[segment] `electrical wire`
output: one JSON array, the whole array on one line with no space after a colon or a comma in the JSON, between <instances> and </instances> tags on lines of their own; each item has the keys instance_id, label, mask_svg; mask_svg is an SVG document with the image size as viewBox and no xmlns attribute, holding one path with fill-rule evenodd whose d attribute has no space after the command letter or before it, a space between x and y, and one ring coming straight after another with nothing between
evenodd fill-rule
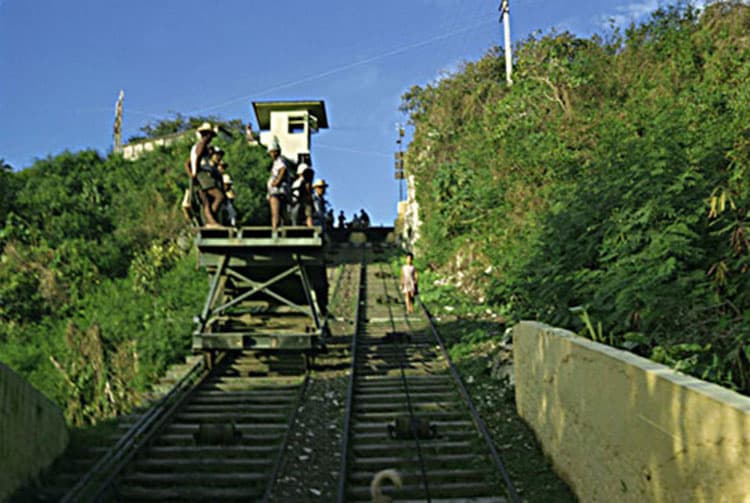
<instances>
[{"instance_id":1,"label":"electrical wire","mask_svg":"<svg viewBox=\"0 0 750 503\"><path fill-rule=\"evenodd\" d=\"M265 95L273 92L316 80L383 59L393 56L421 47L476 29L485 25L496 24L494 19L490 21L485 20L480 23L473 24L469 26L431 37L427 39L396 48L374 56L336 67L292 81L281 83L265 89L241 96L236 97L217 104L195 109L187 113L188 116L203 113L221 108L256 97Z\"/></svg>"},{"instance_id":2,"label":"electrical wire","mask_svg":"<svg viewBox=\"0 0 750 503\"><path fill-rule=\"evenodd\" d=\"M315 144L316 148L321 148L329 150L346 152L382 157L387 158L391 158L393 154L387 154L382 152L362 150L352 148L335 146L323 144L316 142Z\"/></svg>"}]
</instances>

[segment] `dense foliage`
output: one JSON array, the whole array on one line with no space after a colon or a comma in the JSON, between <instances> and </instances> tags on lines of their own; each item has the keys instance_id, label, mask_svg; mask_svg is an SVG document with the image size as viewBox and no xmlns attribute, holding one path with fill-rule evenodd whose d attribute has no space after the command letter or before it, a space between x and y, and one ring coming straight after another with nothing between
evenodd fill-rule
<instances>
[{"instance_id":1,"label":"dense foliage","mask_svg":"<svg viewBox=\"0 0 750 503\"><path fill-rule=\"evenodd\" d=\"M196 272L191 233L181 214L179 205L188 182L183 166L191 145L187 142L156 150L131 163L118 155L103 157L95 151L69 152L37 161L29 168L16 172L4 167L0 172L0 250L0 360L15 369L66 410L67 419L76 424L88 423L130 408L141 390L189 348L193 316L200 310L206 289L205 274ZM233 137L222 135L214 142L225 148L229 171L234 178L238 212L243 223L258 224L268 220L264 184L270 162L261 148L248 146L239 130ZM151 126L157 132L170 127L171 121ZM224 124L230 132L239 122ZM182 123L191 124L197 121L179 118Z\"/></svg>"},{"instance_id":2,"label":"dense foliage","mask_svg":"<svg viewBox=\"0 0 750 503\"><path fill-rule=\"evenodd\" d=\"M459 71L425 87L413 87L402 100L416 129L407 156L407 170L414 178L422 222L418 246L425 266L454 274L464 288L513 314L513 318L532 317L571 329L750 394L750 227L747 223L750 194L750 7L738 1L714 3L701 12L685 4L659 9L644 23L585 40L564 32L531 37L516 47L513 87L505 86L502 60L497 48Z\"/></svg>"}]
</instances>

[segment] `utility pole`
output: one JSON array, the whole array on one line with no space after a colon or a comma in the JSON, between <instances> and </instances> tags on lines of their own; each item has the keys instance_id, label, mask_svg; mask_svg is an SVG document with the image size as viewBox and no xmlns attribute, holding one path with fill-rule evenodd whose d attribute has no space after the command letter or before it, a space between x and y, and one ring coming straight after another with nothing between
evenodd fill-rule
<instances>
[{"instance_id":1,"label":"utility pole","mask_svg":"<svg viewBox=\"0 0 750 503\"><path fill-rule=\"evenodd\" d=\"M116 105L114 127L113 135L114 139L114 152L120 152L122 149L122 126L123 110L124 90L120 90L120 91Z\"/></svg>"},{"instance_id":2,"label":"utility pole","mask_svg":"<svg viewBox=\"0 0 750 503\"><path fill-rule=\"evenodd\" d=\"M503 22L504 30L505 59L506 65L506 81L508 86L512 86L512 80L511 76L512 72L512 52L510 32L509 9L509 0L502 0L499 8Z\"/></svg>"},{"instance_id":3,"label":"utility pole","mask_svg":"<svg viewBox=\"0 0 750 503\"><path fill-rule=\"evenodd\" d=\"M398 123L398 138L396 142L398 146L398 150L395 154L395 173L394 175L395 179L399 181L399 201L404 201L403 192L403 182L405 178L404 169L403 144L404 130L402 125Z\"/></svg>"}]
</instances>

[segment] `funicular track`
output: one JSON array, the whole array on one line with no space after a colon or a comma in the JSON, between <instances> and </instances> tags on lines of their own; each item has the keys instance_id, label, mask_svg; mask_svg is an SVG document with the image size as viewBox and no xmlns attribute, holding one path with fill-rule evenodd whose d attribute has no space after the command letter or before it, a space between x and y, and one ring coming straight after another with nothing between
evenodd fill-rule
<instances>
[{"instance_id":1,"label":"funicular track","mask_svg":"<svg viewBox=\"0 0 750 503\"><path fill-rule=\"evenodd\" d=\"M108 453L64 496L63 502L97 501L266 501L272 493L299 406L303 403L310 372L310 360L305 353L297 351L246 351L216 352L209 358L199 359L167 395L139 418ZM332 301L345 304L357 287L358 276L340 267L332 276L336 276ZM209 360L213 362L213 368L206 367Z\"/></svg>"},{"instance_id":2,"label":"funicular track","mask_svg":"<svg viewBox=\"0 0 750 503\"><path fill-rule=\"evenodd\" d=\"M427 315L427 324L418 317L406 315L393 274L380 264L363 268L359 296L359 308L352 349L353 358L343 437L338 501L370 501L370 484L373 476L381 470L396 469L404 482L399 490L388 484L383 492L397 501L466 501L481 502L520 501L485 428L449 359L438 333Z\"/></svg>"},{"instance_id":3,"label":"funicular track","mask_svg":"<svg viewBox=\"0 0 750 503\"><path fill-rule=\"evenodd\" d=\"M147 427L142 420L136 423L125 437L131 439L119 442L62 501L219 501L262 500L273 484L298 404L302 399L308 376L304 355L244 351L236 353L221 353L214 368L202 372L191 386L175 392L171 399L155 408L166 407L157 423Z\"/></svg>"}]
</instances>

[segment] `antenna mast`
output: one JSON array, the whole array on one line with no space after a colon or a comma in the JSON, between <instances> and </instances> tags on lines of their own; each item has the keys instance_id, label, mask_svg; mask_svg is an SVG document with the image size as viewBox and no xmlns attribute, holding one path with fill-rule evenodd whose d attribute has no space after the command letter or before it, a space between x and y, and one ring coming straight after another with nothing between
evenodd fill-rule
<instances>
[{"instance_id":1,"label":"antenna mast","mask_svg":"<svg viewBox=\"0 0 750 503\"><path fill-rule=\"evenodd\" d=\"M501 11L501 16L503 21L504 31L505 58L506 66L506 81L508 86L512 86L512 80L511 76L512 72L512 52L510 32L509 9L509 0L502 0L499 10Z\"/></svg>"},{"instance_id":2,"label":"antenna mast","mask_svg":"<svg viewBox=\"0 0 750 503\"><path fill-rule=\"evenodd\" d=\"M395 154L395 179L399 181L399 201L404 200L403 189L403 182L405 178L404 169L404 163L403 140L405 134L403 124L397 124L398 130L398 138L396 142L398 146L398 150Z\"/></svg>"},{"instance_id":3,"label":"antenna mast","mask_svg":"<svg viewBox=\"0 0 750 503\"><path fill-rule=\"evenodd\" d=\"M122 122L123 110L124 90L120 90L118 98L116 105L113 135L114 139L114 152L122 152Z\"/></svg>"}]
</instances>

